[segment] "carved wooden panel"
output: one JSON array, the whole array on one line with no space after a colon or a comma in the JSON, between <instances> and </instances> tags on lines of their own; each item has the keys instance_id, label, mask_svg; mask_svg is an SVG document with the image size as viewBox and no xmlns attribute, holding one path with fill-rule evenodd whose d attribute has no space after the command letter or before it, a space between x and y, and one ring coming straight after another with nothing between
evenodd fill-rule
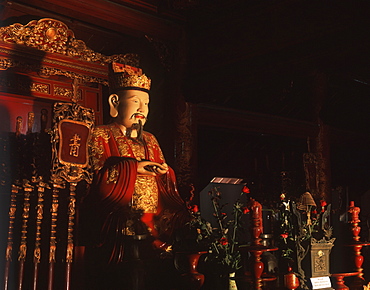
<instances>
[{"instance_id":1,"label":"carved wooden panel","mask_svg":"<svg viewBox=\"0 0 370 290\"><path fill-rule=\"evenodd\" d=\"M54 19L47 18L39 20L34 20L25 25L17 23L0 28L0 95L10 98L18 98L42 102L51 113L51 102L60 101L68 102L72 100L86 107L90 107L95 111L98 123L102 121L102 86L108 86L108 64L114 60L133 65L137 65L137 56L133 54L106 56L93 51L81 40L76 39L73 32L62 22ZM76 79L80 82L76 100L73 100L73 93L72 82ZM0 105L9 109L18 101L14 99L9 103ZM11 114L10 119L15 121L16 115ZM14 131L14 124L10 129Z\"/></svg>"}]
</instances>

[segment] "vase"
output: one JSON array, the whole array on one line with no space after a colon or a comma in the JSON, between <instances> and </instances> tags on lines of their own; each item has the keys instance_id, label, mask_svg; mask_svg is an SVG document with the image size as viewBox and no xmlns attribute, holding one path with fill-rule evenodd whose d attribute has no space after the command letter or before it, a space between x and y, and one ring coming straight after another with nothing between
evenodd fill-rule
<instances>
[{"instance_id":1,"label":"vase","mask_svg":"<svg viewBox=\"0 0 370 290\"><path fill-rule=\"evenodd\" d=\"M184 282L186 283L189 289L193 290L197 290L201 288L203 286L204 282L204 274L198 272L198 265L200 257L204 254L208 252L205 251L203 252L194 252L186 253L186 255L188 263L188 268L186 273L182 274L182 275L185 280Z\"/></svg>"},{"instance_id":2,"label":"vase","mask_svg":"<svg viewBox=\"0 0 370 290\"><path fill-rule=\"evenodd\" d=\"M284 285L287 289L291 289L292 290L298 288L300 285L299 280L298 278L290 268L288 273L284 275Z\"/></svg>"},{"instance_id":3,"label":"vase","mask_svg":"<svg viewBox=\"0 0 370 290\"><path fill-rule=\"evenodd\" d=\"M231 273L229 275L229 290L236 290L238 289L237 286L235 279L235 272Z\"/></svg>"}]
</instances>

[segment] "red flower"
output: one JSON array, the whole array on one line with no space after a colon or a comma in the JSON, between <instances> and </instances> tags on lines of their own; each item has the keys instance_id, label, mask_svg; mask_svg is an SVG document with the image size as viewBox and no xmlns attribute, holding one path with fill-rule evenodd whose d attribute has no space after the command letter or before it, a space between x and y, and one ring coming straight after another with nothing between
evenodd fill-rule
<instances>
[{"instance_id":1,"label":"red flower","mask_svg":"<svg viewBox=\"0 0 370 290\"><path fill-rule=\"evenodd\" d=\"M243 214L246 214L250 211L247 207L243 207Z\"/></svg>"},{"instance_id":2,"label":"red flower","mask_svg":"<svg viewBox=\"0 0 370 290\"><path fill-rule=\"evenodd\" d=\"M242 192L247 194L250 193L250 189L246 186L244 186L242 190Z\"/></svg>"},{"instance_id":3,"label":"red flower","mask_svg":"<svg viewBox=\"0 0 370 290\"><path fill-rule=\"evenodd\" d=\"M280 235L281 237L285 239L288 238L288 233L284 233Z\"/></svg>"},{"instance_id":4,"label":"red flower","mask_svg":"<svg viewBox=\"0 0 370 290\"><path fill-rule=\"evenodd\" d=\"M312 214L317 214L317 212L318 211L314 210L313 209Z\"/></svg>"},{"instance_id":5,"label":"red flower","mask_svg":"<svg viewBox=\"0 0 370 290\"><path fill-rule=\"evenodd\" d=\"M223 237L219 240L219 243L224 246L228 244L228 242L227 238Z\"/></svg>"},{"instance_id":6,"label":"red flower","mask_svg":"<svg viewBox=\"0 0 370 290\"><path fill-rule=\"evenodd\" d=\"M192 212L195 213L199 212L199 210L198 205L193 205L192 208Z\"/></svg>"},{"instance_id":7,"label":"red flower","mask_svg":"<svg viewBox=\"0 0 370 290\"><path fill-rule=\"evenodd\" d=\"M325 212L325 207L327 204L325 200L320 200L321 208L322 206L321 212Z\"/></svg>"}]
</instances>

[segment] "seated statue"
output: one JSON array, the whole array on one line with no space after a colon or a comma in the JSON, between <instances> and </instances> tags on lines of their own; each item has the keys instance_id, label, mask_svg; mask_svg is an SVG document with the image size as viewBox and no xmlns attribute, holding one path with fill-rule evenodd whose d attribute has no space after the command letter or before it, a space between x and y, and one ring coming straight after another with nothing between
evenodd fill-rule
<instances>
[{"instance_id":1,"label":"seated statue","mask_svg":"<svg viewBox=\"0 0 370 290\"><path fill-rule=\"evenodd\" d=\"M94 178L90 192L84 200L81 209L82 228L86 247L85 256L89 265L96 269L91 275L109 271L109 275L114 276L120 275L120 265L125 263L128 245L136 241L145 241L147 248L151 248L154 252L169 251L173 240L174 231L186 223L189 215L185 203L181 198L177 190L174 171L167 165L160 147L154 135L143 130L149 111L149 98L150 80L140 69L119 63L112 63L112 67L110 79L110 88L113 92L109 97L110 114L113 119L113 123L96 127L92 135L92 151ZM106 282L110 279L117 278L105 276ZM111 289L105 285L103 289Z\"/></svg>"}]
</instances>

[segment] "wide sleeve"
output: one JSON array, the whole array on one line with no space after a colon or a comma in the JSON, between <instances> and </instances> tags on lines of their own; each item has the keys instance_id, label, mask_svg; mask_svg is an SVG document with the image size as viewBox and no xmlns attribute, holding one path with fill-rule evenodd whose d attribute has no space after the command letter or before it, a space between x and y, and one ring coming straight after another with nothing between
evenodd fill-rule
<instances>
[{"instance_id":1,"label":"wide sleeve","mask_svg":"<svg viewBox=\"0 0 370 290\"><path fill-rule=\"evenodd\" d=\"M137 159L126 157L121 157L114 137L111 129L107 126L99 126L93 132L91 142L92 153L91 155L94 173L94 178L91 193L93 202L98 203L102 210L104 212L116 210L125 206L130 202L134 189L137 173Z\"/></svg>"},{"instance_id":2,"label":"wide sleeve","mask_svg":"<svg viewBox=\"0 0 370 290\"><path fill-rule=\"evenodd\" d=\"M116 139L109 126L100 126L92 133L91 144L92 147L91 154L94 172L94 178L88 193L80 207L80 240L82 244L94 247L95 251L104 252L100 258L104 260L117 262L121 260L123 256L124 246L124 237L128 228L127 220L130 220L130 212L128 208L131 202L135 187L137 172L138 161L129 155L124 157L120 156L119 147L119 143Z\"/></svg>"},{"instance_id":3,"label":"wide sleeve","mask_svg":"<svg viewBox=\"0 0 370 290\"><path fill-rule=\"evenodd\" d=\"M157 177L157 181L160 194L159 196L160 204L160 211L158 214L159 219L158 222L159 230L161 238L169 242L174 238L174 233L178 230L184 227L185 224L190 220L190 216L185 203L179 194L177 189L176 182L175 174L171 167L167 173Z\"/></svg>"},{"instance_id":4,"label":"wide sleeve","mask_svg":"<svg viewBox=\"0 0 370 290\"><path fill-rule=\"evenodd\" d=\"M128 206L129 202L131 201L134 190L135 183L137 175L137 171L138 161L132 158L122 157L109 157L106 161L104 165L95 175L92 188L94 194L100 206L107 211L115 211Z\"/></svg>"}]
</instances>

